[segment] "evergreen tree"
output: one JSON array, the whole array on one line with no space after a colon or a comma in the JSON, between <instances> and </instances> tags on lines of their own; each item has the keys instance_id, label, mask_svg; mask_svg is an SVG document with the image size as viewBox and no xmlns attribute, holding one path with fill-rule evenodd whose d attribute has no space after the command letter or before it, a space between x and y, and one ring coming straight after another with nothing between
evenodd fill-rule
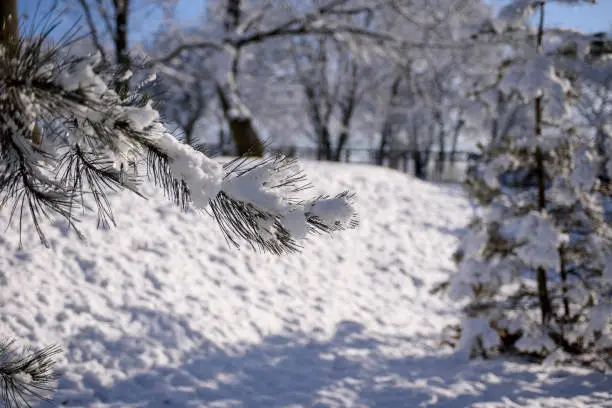
<instances>
[{"instance_id":1,"label":"evergreen tree","mask_svg":"<svg viewBox=\"0 0 612 408\"><path fill-rule=\"evenodd\" d=\"M457 347L472 355L488 356L494 353L517 353L543 359L593 365L600 368L612 368L612 312L612 228L603 215L603 203L610 194L609 179L612 174L612 167L601 168L612 155L612 142L598 147L597 138L575 125L574 107L583 79L596 83L609 76L612 71L611 60L603 57L610 43L601 35L588 35L568 30L544 28L546 4L553 1L515 0L501 10L498 18L483 25L476 38L491 38L505 46L508 57L501 65L500 74L485 92L500 92L505 97L518 96L517 104L524 113L522 119L532 130L527 132L520 126L501 126L505 131L495 137L483 151L484 160L467 182L468 190L481 206L455 256L459 270L445 286L451 298L465 301L465 315ZM525 22L534 11L540 14L535 33ZM561 3L579 3L575 1L557 1Z\"/></svg>"}]
</instances>

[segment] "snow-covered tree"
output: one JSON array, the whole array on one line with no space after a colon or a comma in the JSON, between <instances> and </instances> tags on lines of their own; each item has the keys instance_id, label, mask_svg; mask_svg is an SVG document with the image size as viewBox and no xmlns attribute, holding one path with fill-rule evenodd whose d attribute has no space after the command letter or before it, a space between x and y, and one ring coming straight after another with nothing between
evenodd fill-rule
<instances>
[{"instance_id":1,"label":"snow-covered tree","mask_svg":"<svg viewBox=\"0 0 612 408\"><path fill-rule=\"evenodd\" d=\"M317 150L317 159L340 161L343 150L349 143L355 120L358 116L365 100L373 90L376 81L381 81L372 72L372 65L368 66L356 53L346 49L338 41L322 38L303 38L296 41L292 50L294 66L304 97L305 105Z\"/></svg>"},{"instance_id":2,"label":"snow-covered tree","mask_svg":"<svg viewBox=\"0 0 612 408\"><path fill-rule=\"evenodd\" d=\"M380 117L380 137L378 145L378 162L381 163L384 156L389 155L389 166L396 167L400 164L398 154L410 153L410 158L414 166L414 174L421 178L426 178L429 165L433 158L436 162L435 172L440 175L445 171L444 165L448 158L455 160L460 134L465 123L463 113L464 90L472 80L476 47L466 44L460 35L464 26L481 20L489 14L489 8L481 1L469 0L404 1L396 0L391 1L380 17L396 36L403 39L395 43L388 55L397 68L389 77L384 86L386 90ZM433 149L438 151L436 158L431 154Z\"/></svg>"},{"instance_id":3,"label":"snow-covered tree","mask_svg":"<svg viewBox=\"0 0 612 408\"><path fill-rule=\"evenodd\" d=\"M163 70L157 72L157 90L155 94L159 93L161 102L160 112L165 120L178 127L186 144L196 147L200 145L200 137L199 133L200 125L206 126L207 119L218 111L217 104L216 82L214 76L214 65L219 62L208 50L195 50L191 52L183 54L163 66ZM167 49L174 46L176 39L172 30L163 30L154 41L153 47L159 49Z\"/></svg>"},{"instance_id":4,"label":"snow-covered tree","mask_svg":"<svg viewBox=\"0 0 612 408\"><path fill-rule=\"evenodd\" d=\"M146 91L154 77L126 89L115 86L125 80L125 67L120 64L116 69L103 63L99 53L93 56L75 56L68 53L69 35L52 46L45 35L18 36L16 0L10 0L0 6L0 210L9 211L20 227L26 222L32 222L43 244L47 244L44 232L44 218L61 219L80 236L76 214L96 208L100 227L114 223L107 193L124 189L140 196L140 183L144 175L153 180L178 206L211 212L229 242L237 246L245 243L256 249L277 254L301 250L301 239L314 232L332 232L356 226L356 221L351 192L343 192L331 197L305 195L309 185L297 163L293 159L274 157L255 161L242 158L223 164L179 141L167 130ZM48 390L53 380L52 363L56 348L47 348L33 352L18 352L7 342L0 349L0 393L6 406L20 405Z\"/></svg>"},{"instance_id":5,"label":"snow-covered tree","mask_svg":"<svg viewBox=\"0 0 612 408\"><path fill-rule=\"evenodd\" d=\"M382 41L392 39L381 31L369 30L357 24L352 24L346 17L362 11L377 8L376 2L358 2L354 0L301 1L297 2L287 1L277 2L266 0L245 2L238 0L231 0L223 2L208 2L210 21L198 32L191 31L183 36L181 44L154 57L154 63L158 66L169 63L181 53L198 49L209 49L224 56L225 63L219 66L217 78L217 91L222 109L239 155L247 154L257 156L262 154L264 150L252 111L244 101L241 85L241 73L250 49L259 44L272 43L279 39L289 39L298 36L322 36L367 37Z\"/></svg>"},{"instance_id":6,"label":"snow-covered tree","mask_svg":"<svg viewBox=\"0 0 612 408\"><path fill-rule=\"evenodd\" d=\"M537 0L514 0L500 11L499 17L484 24L476 38L486 38L503 46L506 57L499 72L489 89L502 98L517 97L524 127L504 125L511 117L503 114L493 139L483 150L485 159L468 183L468 189L481 205L456 254L458 273L450 278L447 289L451 298L464 301L466 316L462 324L458 347L465 352L486 355L497 352L512 352L560 361L610 368L612 352L612 274L612 228L603 216L603 201L611 192L608 182L600 176L612 176L612 166L601 172L601 166L612 153L612 144L598 147L597 139L576 126L580 79L588 78L591 83L599 83L612 72L611 60L601 53L607 39L569 30L544 28L546 1ZM540 14L535 32L525 21L534 11ZM561 3L580 3L576 1L557 1Z\"/></svg>"}]
</instances>

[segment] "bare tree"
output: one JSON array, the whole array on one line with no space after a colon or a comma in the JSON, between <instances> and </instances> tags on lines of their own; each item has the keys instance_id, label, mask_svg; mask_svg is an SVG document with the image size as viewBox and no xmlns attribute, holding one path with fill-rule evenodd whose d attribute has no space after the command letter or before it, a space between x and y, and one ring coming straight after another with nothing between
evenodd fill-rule
<instances>
[{"instance_id":1,"label":"bare tree","mask_svg":"<svg viewBox=\"0 0 612 408\"><path fill-rule=\"evenodd\" d=\"M155 10L162 9L169 15L177 0L70 0L69 9L82 16L87 26L90 39L94 48L100 55L107 65L112 65L118 68L118 74L115 87L121 95L127 95L130 84L130 70L133 64L133 60L130 50L129 36L134 29L136 15L143 17Z\"/></svg>"},{"instance_id":2,"label":"bare tree","mask_svg":"<svg viewBox=\"0 0 612 408\"><path fill-rule=\"evenodd\" d=\"M323 38L316 39L304 38L299 47L294 48L294 62L299 81L303 88L307 104L307 108L315 135L317 147L317 159L322 160L330 160L339 161L342 151L349 139L350 135L351 122L361 95L358 90L361 80L359 62L336 44Z\"/></svg>"},{"instance_id":3,"label":"bare tree","mask_svg":"<svg viewBox=\"0 0 612 408\"><path fill-rule=\"evenodd\" d=\"M385 157L388 155L387 151L392 141L396 137L398 125L397 120L394 120L394 114L396 109L399 104L400 87L402 83L403 75L397 73L391 84L387 103L385 107L384 118L381 126L379 143L377 151L376 162L377 164L383 166Z\"/></svg>"},{"instance_id":4,"label":"bare tree","mask_svg":"<svg viewBox=\"0 0 612 408\"><path fill-rule=\"evenodd\" d=\"M248 47L275 39L309 35L327 36L341 34L367 36L380 40L388 40L393 38L379 31L370 30L347 22L342 17L356 13L356 9L363 10L363 7L351 7L351 0L329 0L320 5L301 3L297 6L287 3L285 7L274 9L272 3L267 1L246 5L239 0L231 0L226 3L223 12L223 33L215 39L210 32L204 33L206 40L194 40L192 36L160 58L155 59L157 64L167 63L185 51L207 48L226 53L229 58L227 68L223 73L225 78L217 85L217 93L239 155L263 155L263 145L250 111L243 101L240 88L240 77L241 57ZM345 109L347 117L353 116L348 105Z\"/></svg>"}]
</instances>

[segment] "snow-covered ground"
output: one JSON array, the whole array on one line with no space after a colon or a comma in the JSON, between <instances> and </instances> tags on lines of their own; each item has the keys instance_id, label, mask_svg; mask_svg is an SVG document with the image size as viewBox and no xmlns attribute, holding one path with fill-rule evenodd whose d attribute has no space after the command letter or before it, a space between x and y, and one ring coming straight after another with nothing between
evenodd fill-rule
<instances>
[{"instance_id":1,"label":"snow-covered ground","mask_svg":"<svg viewBox=\"0 0 612 408\"><path fill-rule=\"evenodd\" d=\"M40 247L33 227L23 230L24 249L20 251L18 235L13 228L0 236L0 334L36 345L58 342L65 349L59 363L62 375L53 405L107 407L400 407L612 407L612 377L576 369L557 369L500 361L466 361L451 355L451 351L439 345L439 331L457 318L456 309L444 299L428 294L432 284L442 279L455 268L449 258L472 209L457 187L432 185L389 170L374 167L307 163L307 175L328 194L350 189L357 192L361 223L358 229L307 242L303 254L279 257L229 248L212 219L194 212L182 213L157 193L148 202L125 193L111 197L119 227L110 231L96 230L95 215L84 216L83 229L89 243L81 242L60 223L46 227L51 249ZM7 210L0 214L0 222L7 224Z\"/></svg>"}]
</instances>

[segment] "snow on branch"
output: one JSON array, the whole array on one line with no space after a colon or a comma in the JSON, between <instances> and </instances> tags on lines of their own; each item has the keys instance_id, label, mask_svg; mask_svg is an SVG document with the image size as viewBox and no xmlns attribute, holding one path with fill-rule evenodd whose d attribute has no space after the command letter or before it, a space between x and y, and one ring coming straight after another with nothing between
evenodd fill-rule
<instances>
[{"instance_id":1,"label":"snow on branch","mask_svg":"<svg viewBox=\"0 0 612 408\"><path fill-rule=\"evenodd\" d=\"M0 179L0 206L10 205L12 218L16 213L19 219L30 213L42 242L47 244L39 221L41 217L61 216L76 231L75 208L86 207L85 202L93 199L98 210L98 220L102 227L114 223L110 203L106 196L109 191L127 189L139 195L140 179L135 171L144 165L147 175L184 209L191 205L201 210L211 207L213 214L229 241L237 246L242 238L254 247L275 253L299 250L298 240L315 231L329 232L356 226L355 213L349 193L342 193L333 198L322 197L306 200L295 195L310 187L295 160L280 157L256 161L239 159L224 166L191 147L178 141L164 126L157 110L140 87L123 99L113 90L119 75L101 68L99 58L78 58L62 56L59 49L44 49L42 39L20 41L17 53L0 53L0 164L2 168ZM42 141L36 141L31 135L36 127L44 130Z\"/></svg>"},{"instance_id":2,"label":"snow on branch","mask_svg":"<svg viewBox=\"0 0 612 408\"><path fill-rule=\"evenodd\" d=\"M0 342L0 387L2 391L0 398L3 407L10 408L24 406L30 407L29 400L34 399L48 401L55 388L57 380L57 375L54 369L55 362L54 357L61 352L57 346L49 346L36 350L26 349L19 351L12 340L8 342Z\"/></svg>"},{"instance_id":3,"label":"snow on branch","mask_svg":"<svg viewBox=\"0 0 612 408\"><path fill-rule=\"evenodd\" d=\"M226 174L220 190L215 199L211 201L212 212L229 242L239 247L240 239L246 240L253 248L270 251L277 254L299 250L298 240L305 238L309 233L320 232L330 232L357 227L357 221L352 201L353 195L347 192L341 193L334 197L320 196L310 200L301 200L298 194L311 187L295 159L276 157L262 160L237 159L223 166Z\"/></svg>"}]
</instances>

